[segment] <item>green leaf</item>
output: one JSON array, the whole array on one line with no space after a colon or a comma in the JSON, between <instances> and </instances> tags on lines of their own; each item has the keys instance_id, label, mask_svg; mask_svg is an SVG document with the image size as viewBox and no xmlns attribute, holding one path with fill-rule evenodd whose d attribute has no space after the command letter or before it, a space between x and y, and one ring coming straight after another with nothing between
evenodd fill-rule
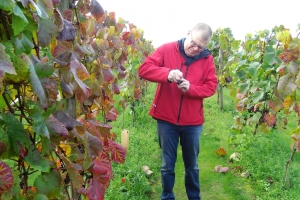
<instances>
[{"instance_id":1,"label":"green leaf","mask_svg":"<svg viewBox=\"0 0 300 200\"><path fill-rule=\"evenodd\" d=\"M45 195L41 194L37 194L34 198L34 200L48 200L48 197Z\"/></svg>"},{"instance_id":2,"label":"green leaf","mask_svg":"<svg viewBox=\"0 0 300 200\"><path fill-rule=\"evenodd\" d=\"M53 37L56 37L58 29L57 27L51 19L45 19L39 18L38 23L38 36L39 44L43 47L47 47L50 43Z\"/></svg>"},{"instance_id":3,"label":"green leaf","mask_svg":"<svg viewBox=\"0 0 300 200\"><path fill-rule=\"evenodd\" d=\"M17 75L11 74L7 74L7 77L13 81L16 82L23 81L27 81L29 74L29 70L30 60L28 56L24 53L23 53L20 55L15 56L14 63L12 64L14 64Z\"/></svg>"},{"instance_id":4,"label":"green leaf","mask_svg":"<svg viewBox=\"0 0 300 200\"><path fill-rule=\"evenodd\" d=\"M14 33L15 36L21 33L24 29L28 23L24 22L23 19L13 14L12 17L12 25Z\"/></svg>"},{"instance_id":5,"label":"green leaf","mask_svg":"<svg viewBox=\"0 0 300 200\"><path fill-rule=\"evenodd\" d=\"M22 53L28 54L32 52L31 51L34 46L30 39L28 39L28 37L23 33L17 37L13 39L14 48L17 55L18 55Z\"/></svg>"},{"instance_id":6,"label":"green leaf","mask_svg":"<svg viewBox=\"0 0 300 200\"><path fill-rule=\"evenodd\" d=\"M258 67L259 69L260 63L258 62L253 62L248 65L250 66L246 68L248 72L252 78L256 79L257 77Z\"/></svg>"},{"instance_id":7,"label":"green leaf","mask_svg":"<svg viewBox=\"0 0 300 200\"><path fill-rule=\"evenodd\" d=\"M53 74L54 70L54 68L53 64L40 62L35 65L35 70L38 77L41 78L49 77Z\"/></svg>"},{"instance_id":8,"label":"green leaf","mask_svg":"<svg viewBox=\"0 0 300 200\"><path fill-rule=\"evenodd\" d=\"M52 199L58 196L60 192L62 179L61 178L60 173L55 170L53 170L49 172L51 173L43 173L37 177L34 183L34 185L36 189L38 194L43 194Z\"/></svg>"},{"instance_id":9,"label":"green leaf","mask_svg":"<svg viewBox=\"0 0 300 200\"><path fill-rule=\"evenodd\" d=\"M41 155L39 151L34 145L30 145L30 147L27 156L25 157L25 161L33 168L36 170L39 170L43 172L48 172L50 169L50 167L48 163Z\"/></svg>"},{"instance_id":10,"label":"green leaf","mask_svg":"<svg viewBox=\"0 0 300 200\"><path fill-rule=\"evenodd\" d=\"M13 0L1 0L0 3L0 9L7 11L12 11L15 5L15 1Z\"/></svg>"},{"instance_id":11,"label":"green leaf","mask_svg":"<svg viewBox=\"0 0 300 200\"><path fill-rule=\"evenodd\" d=\"M242 83L239 85L240 89L240 93L244 94L249 90L250 84L250 80L246 81L248 82Z\"/></svg>"},{"instance_id":12,"label":"green leaf","mask_svg":"<svg viewBox=\"0 0 300 200\"><path fill-rule=\"evenodd\" d=\"M8 136L5 131L4 131L2 127L0 129L0 158L3 159L1 158L6 158L7 153L9 146L9 140Z\"/></svg>"},{"instance_id":13,"label":"green leaf","mask_svg":"<svg viewBox=\"0 0 300 200\"><path fill-rule=\"evenodd\" d=\"M38 25L33 19L29 18L27 19L28 21L28 23L26 27L25 26L25 30L27 30L31 32L31 33L37 31L38 29Z\"/></svg>"},{"instance_id":14,"label":"green leaf","mask_svg":"<svg viewBox=\"0 0 300 200\"><path fill-rule=\"evenodd\" d=\"M19 156L21 152L19 151L22 151L18 148L21 147L24 149L28 147L30 143L29 139L23 125L13 114L9 113L5 114L2 114L1 116L3 120L4 118L6 125L6 132L8 136L9 142L9 153L11 153L17 156ZM11 156L13 155L8 155Z\"/></svg>"},{"instance_id":15,"label":"green leaf","mask_svg":"<svg viewBox=\"0 0 300 200\"><path fill-rule=\"evenodd\" d=\"M280 61L277 56L275 50L272 48L268 47L267 49L266 47L266 52L264 56L264 60L263 62L268 64L271 65L280 63Z\"/></svg>"},{"instance_id":16,"label":"green leaf","mask_svg":"<svg viewBox=\"0 0 300 200\"><path fill-rule=\"evenodd\" d=\"M253 94L253 103L256 103L260 101L264 96L264 92L259 90L260 91L255 91Z\"/></svg>"},{"instance_id":17,"label":"green leaf","mask_svg":"<svg viewBox=\"0 0 300 200\"><path fill-rule=\"evenodd\" d=\"M41 13L40 17L45 19L50 18L53 14L53 5L52 1L46 0L38 0L37 2L37 6L41 12Z\"/></svg>"},{"instance_id":18,"label":"green leaf","mask_svg":"<svg viewBox=\"0 0 300 200\"><path fill-rule=\"evenodd\" d=\"M32 85L33 89L39 98L39 102L40 102L42 108L46 108L48 106L47 103L47 99L45 91L37 75L34 67L32 63L33 62L30 62L29 71L30 72L29 79Z\"/></svg>"},{"instance_id":19,"label":"green leaf","mask_svg":"<svg viewBox=\"0 0 300 200\"><path fill-rule=\"evenodd\" d=\"M28 21L26 17L20 7L16 4L15 5L13 9L13 13L17 16L21 18L25 23L28 23Z\"/></svg>"}]
</instances>

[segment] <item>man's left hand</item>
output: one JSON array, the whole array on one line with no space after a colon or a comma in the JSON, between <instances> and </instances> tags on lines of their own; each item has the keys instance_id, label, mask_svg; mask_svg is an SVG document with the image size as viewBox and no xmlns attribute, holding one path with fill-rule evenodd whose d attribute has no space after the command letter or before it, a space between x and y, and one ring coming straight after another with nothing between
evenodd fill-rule
<instances>
[{"instance_id":1,"label":"man's left hand","mask_svg":"<svg viewBox=\"0 0 300 200\"><path fill-rule=\"evenodd\" d=\"M183 92L187 92L188 91L190 86L190 82L189 81L185 79L181 79L180 81L182 81L179 85L178 83L178 88Z\"/></svg>"}]
</instances>

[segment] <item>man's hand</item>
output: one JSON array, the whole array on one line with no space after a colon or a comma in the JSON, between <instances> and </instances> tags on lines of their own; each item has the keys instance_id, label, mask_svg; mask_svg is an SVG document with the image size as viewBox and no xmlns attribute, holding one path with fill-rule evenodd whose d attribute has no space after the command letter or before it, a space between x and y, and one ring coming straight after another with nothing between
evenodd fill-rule
<instances>
[{"instance_id":1,"label":"man's hand","mask_svg":"<svg viewBox=\"0 0 300 200\"><path fill-rule=\"evenodd\" d=\"M181 79L180 81L182 82L179 84L178 83L178 88L183 92L187 92L188 91L190 86L190 82L189 81L185 79Z\"/></svg>"},{"instance_id":2,"label":"man's hand","mask_svg":"<svg viewBox=\"0 0 300 200\"><path fill-rule=\"evenodd\" d=\"M175 70L171 70L168 75L168 80L171 82L177 82L178 80L182 79L182 75L183 75L181 71L177 69Z\"/></svg>"}]
</instances>

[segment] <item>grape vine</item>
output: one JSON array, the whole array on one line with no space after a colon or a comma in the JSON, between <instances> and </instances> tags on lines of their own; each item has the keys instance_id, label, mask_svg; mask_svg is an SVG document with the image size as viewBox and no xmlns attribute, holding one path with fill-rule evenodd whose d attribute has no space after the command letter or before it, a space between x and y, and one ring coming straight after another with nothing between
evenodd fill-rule
<instances>
[{"instance_id":1,"label":"grape vine","mask_svg":"<svg viewBox=\"0 0 300 200\"><path fill-rule=\"evenodd\" d=\"M138 29L135 25L121 18L117 20L114 12L108 12L104 10L97 0L7 0L0 3L0 126L0 198L9 199L20 199L25 196L27 199L42 198L74 199L83 196L90 199L102 199L113 175L111 162L124 163L126 155L126 149L116 142L117 135L111 131L112 126L108 122L117 120L118 112L114 98L115 94L121 96L120 104L124 109L129 102L139 98L144 84L137 74L137 68L146 57L153 49L151 43L143 38L143 31Z\"/></svg>"},{"instance_id":2,"label":"grape vine","mask_svg":"<svg viewBox=\"0 0 300 200\"><path fill-rule=\"evenodd\" d=\"M290 118L297 118L298 123L293 125L295 129L291 132L292 144L292 150L291 157L286 166L286 172L295 152L300 152L300 105L298 92L300 87L299 56L300 47L299 34L293 38L289 30L282 25L276 26L271 30L258 31L256 35L247 34L244 41L233 40L230 29L221 29L214 34L216 34L212 44L218 44L216 49L220 48L225 50L224 68L219 75L219 80L222 85L229 88L231 97L234 99L236 111L234 115L234 122L231 131L233 135L243 132L246 127L253 127L253 134L255 135L259 132L269 133L273 129L284 131ZM230 77L230 82L225 81ZM288 183L286 174L286 185ZM213 51L218 58L217 53ZM298 32L300 29L299 23Z\"/></svg>"}]
</instances>

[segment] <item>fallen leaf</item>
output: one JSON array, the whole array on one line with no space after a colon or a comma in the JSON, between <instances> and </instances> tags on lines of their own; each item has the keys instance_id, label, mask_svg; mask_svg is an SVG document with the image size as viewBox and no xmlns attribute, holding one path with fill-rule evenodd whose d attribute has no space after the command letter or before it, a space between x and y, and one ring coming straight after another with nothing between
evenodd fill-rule
<instances>
[{"instance_id":1,"label":"fallen leaf","mask_svg":"<svg viewBox=\"0 0 300 200\"><path fill-rule=\"evenodd\" d=\"M244 171L246 172L241 173L241 177L245 178L249 177L250 173L248 171Z\"/></svg>"},{"instance_id":2,"label":"fallen leaf","mask_svg":"<svg viewBox=\"0 0 300 200\"><path fill-rule=\"evenodd\" d=\"M240 154L236 152L230 155L230 161L234 160L235 161L240 161Z\"/></svg>"},{"instance_id":3,"label":"fallen leaf","mask_svg":"<svg viewBox=\"0 0 300 200\"><path fill-rule=\"evenodd\" d=\"M225 173L228 172L229 168L230 167L222 167L222 165L219 165L215 167L215 172Z\"/></svg>"},{"instance_id":4,"label":"fallen leaf","mask_svg":"<svg viewBox=\"0 0 300 200\"><path fill-rule=\"evenodd\" d=\"M153 170L152 172L148 166L142 166L143 171L148 175L152 174L153 172Z\"/></svg>"},{"instance_id":5,"label":"fallen leaf","mask_svg":"<svg viewBox=\"0 0 300 200\"><path fill-rule=\"evenodd\" d=\"M226 150L223 148L218 148L215 152L217 156L224 156L226 154Z\"/></svg>"}]
</instances>

